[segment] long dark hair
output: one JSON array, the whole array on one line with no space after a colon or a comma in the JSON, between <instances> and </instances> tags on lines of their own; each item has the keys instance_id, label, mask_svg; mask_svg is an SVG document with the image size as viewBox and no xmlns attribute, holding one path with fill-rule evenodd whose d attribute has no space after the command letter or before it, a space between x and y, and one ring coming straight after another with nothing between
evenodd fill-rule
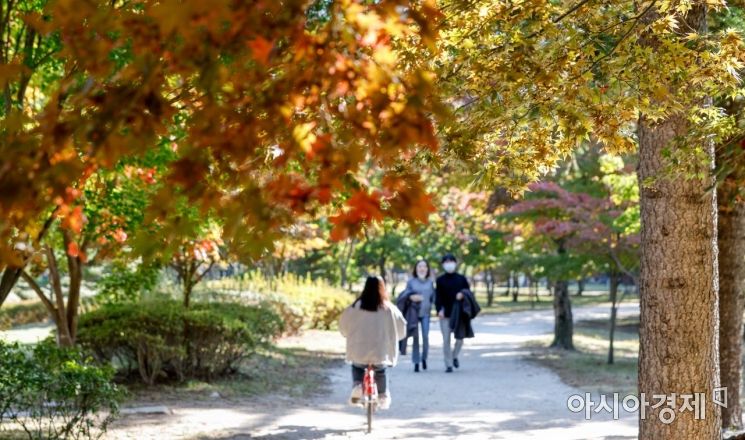
<instances>
[{"instance_id":1,"label":"long dark hair","mask_svg":"<svg viewBox=\"0 0 745 440\"><path fill-rule=\"evenodd\" d=\"M374 276L368 276L362 293L356 302L360 301L360 308L367 311L376 312L389 299L387 291L386 291L384 282L380 277Z\"/></svg>"},{"instance_id":2,"label":"long dark hair","mask_svg":"<svg viewBox=\"0 0 745 440\"><path fill-rule=\"evenodd\" d=\"M419 264L419 263L424 262L427 268L427 273L425 278L429 278L431 273L431 271L429 263L424 259L420 259L415 262L412 272L414 278L418 278L416 269Z\"/></svg>"}]
</instances>

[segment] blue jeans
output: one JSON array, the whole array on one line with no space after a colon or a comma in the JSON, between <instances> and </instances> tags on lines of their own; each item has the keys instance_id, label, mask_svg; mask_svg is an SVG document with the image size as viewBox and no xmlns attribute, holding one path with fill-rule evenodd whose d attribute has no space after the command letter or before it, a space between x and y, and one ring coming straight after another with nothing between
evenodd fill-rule
<instances>
[{"instance_id":1,"label":"blue jeans","mask_svg":"<svg viewBox=\"0 0 745 440\"><path fill-rule=\"evenodd\" d=\"M422 349L420 353L419 332L419 327L413 336L412 362L416 364L427 360L429 348L429 338L430 316L428 315L419 318L419 325L421 325Z\"/></svg>"},{"instance_id":2,"label":"blue jeans","mask_svg":"<svg viewBox=\"0 0 745 440\"><path fill-rule=\"evenodd\" d=\"M386 367L381 365L375 365L375 379L379 394L384 394L386 391L388 382L386 372ZM365 365L352 364L352 376L354 385L362 384L367 366Z\"/></svg>"}]
</instances>

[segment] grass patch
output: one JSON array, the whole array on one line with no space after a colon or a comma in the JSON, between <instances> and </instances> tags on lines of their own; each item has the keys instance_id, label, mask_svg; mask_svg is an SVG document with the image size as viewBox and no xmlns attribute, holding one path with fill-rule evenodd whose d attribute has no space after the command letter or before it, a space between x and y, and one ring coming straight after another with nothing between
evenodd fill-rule
<instances>
[{"instance_id":1,"label":"grass patch","mask_svg":"<svg viewBox=\"0 0 745 440\"><path fill-rule=\"evenodd\" d=\"M532 295L528 295L527 287L518 297L518 301L513 303L512 296L506 296L502 295L501 290L495 296L492 306L487 306L487 297L486 292L481 289L477 290L477 299L482 308L482 313L489 314L495 314L522 311L551 309L553 306L553 296L549 295L545 289L541 289L537 298ZM582 296L572 295L571 299L572 306L576 307L588 305L596 305L605 303L609 303L609 295L607 291L585 291Z\"/></svg>"},{"instance_id":2,"label":"grass patch","mask_svg":"<svg viewBox=\"0 0 745 440\"><path fill-rule=\"evenodd\" d=\"M187 400L194 401L208 401L216 398L237 399L275 394L296 398L305 398L320 394L327 390L329 382L325 372L342 359L294 348L274 348L270 350L261 352L244 362L238 373L230 377L208 381L191 380L183 383L163 384L151 387L135 384L129 387L131 399L140 402L162 402Z\"/></svg>"},{"instance_id":3,"label":"grass patch","mask_svg":"<svg viewBox=\"0 0 745 440\"><path fill-rule=\"evenodd\" d=\"M588 320L575 323L574 332L574 343L577 351L569 351L547 348L552 339L551 334L533 341L528 344L531 349L529 360L549 368L556 372L564 383L588 392L609 393L618 392L624 395L637 392L638 337L638 317L619 319L614 345L614 364L607 364L608 348L608 320Z\"/></svg>"}]
</instances>

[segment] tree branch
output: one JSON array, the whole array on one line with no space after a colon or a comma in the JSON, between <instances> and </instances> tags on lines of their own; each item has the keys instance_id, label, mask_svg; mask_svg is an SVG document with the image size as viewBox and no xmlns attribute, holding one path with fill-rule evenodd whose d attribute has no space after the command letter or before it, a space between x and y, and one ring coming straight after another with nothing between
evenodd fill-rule
<instances>
[{"instance_id":1,"label":"tree branch","mask_svg":"<svg viewBox=\"0 0 745 440\"><path fill-rule=\"evenodd\" d=\"M209 265L202 273L200 276L199 274L193 284L194 285L198 284L209 271L211 270L215 263L214 259ZM195 268L195 272L198 273L198 272Z\"/></svg>"},{"instance_id":2,"label":"tree branch","mask_svg":"<svg viewBox=\"0 0 745 440\"><path fill-rule=\"evenodd\" d=\"M581 1L561 15L553 20L553 23L557 23L559 22L568 16L575 12L583 6L593 0L581 0Z\"/></svg>"},{"instance_id":3,"label":"tree branch","mask_svg":"<svg viewBox=\"0 0 745 440\"><path fill-rule=\"evenodd\" d=\"M64 299L61 284L61 279L57 264L57 260L51 247L47 246L46 249L47 257L50 273L50 282L52 286L54 294L54 298L57 306L58 312L61 316L65 316L65 310Z\"/></svg>"},{"instance_id":4,"label":"tree branch","mask_svg":"<svg viewBox=\"0 0 745 440\"><path fill-rule=\"evenodd\" d=\"M54 305L45 294L34 278L29 275L25 270L21 270L21 276L28 285L32 288L46 308L55 320L59 319L57 311Z\"/></svg>"}]
</instances>

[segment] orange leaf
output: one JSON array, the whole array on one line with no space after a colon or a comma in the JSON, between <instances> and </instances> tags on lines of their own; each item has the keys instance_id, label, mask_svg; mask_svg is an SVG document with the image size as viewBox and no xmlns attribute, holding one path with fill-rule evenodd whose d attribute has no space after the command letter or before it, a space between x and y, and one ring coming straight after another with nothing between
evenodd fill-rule
<instances>
[{"instance_id":1,"label":"orange leaf","mask_svg":"<svg viewBox=\"0 0 745 440\"><path fill-rule=\"evenodd\" d=\"M86 220L82 210L82 206L76 206L71 211L66 214L62 223L63 227L77 234L81 232L84 224Z\"/></svg>"},{"instance_id":2,"label":"orange leaf","mask_svg":"<svg viewBox=\"0 0 745 440\"><path fill-rule=\"evenodd\" d=\"M122 243L127 239L127 234L120 228L114 232L114 237L117 242Z\"/></svg>"},{"instance_id":3,"label":"orange leaf","mask_svg":"<svg viewBox=\"0 0 745 440\"><path fill-rule=\"evenodd\" d=\"M252 52L253 58L258 62L265 66L268 64L269 56L271 51L273 47L272 43L262 37L259 37L247 43Z\"/></svg>"},{"instance_id":4,"label":"orange leaf","mask_svg":"<svg viewBox=\"0 0 745 440\"><path fill-rule=\"evenodd\" d=\"M72 257L77 257L80 255L80 251L78 245L74 242L70 242L68 245L67 250L67 254Z\"/></svg>"},{"instance_id":5,"label":"orange leaf","mask_svg":"<svg viewBox=\"0 0 745 440\"><path fill-rule=\"evenodd\" d=\"M348 225L344 224L335 224L330 233L330 237L332 241L336 241L336 242L344 240L349 237L350 231Z\"/></svg>"}]
</instances>

